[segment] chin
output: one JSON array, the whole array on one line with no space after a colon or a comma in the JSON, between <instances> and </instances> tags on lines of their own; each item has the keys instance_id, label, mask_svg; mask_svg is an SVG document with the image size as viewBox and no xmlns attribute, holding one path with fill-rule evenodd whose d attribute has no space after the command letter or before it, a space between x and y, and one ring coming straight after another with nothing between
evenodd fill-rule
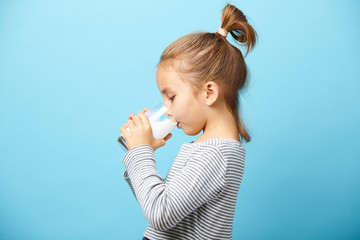
<instances>
[{"instance_id":1,"label":"chin","mask_svg":"<svg viewBox=\"0 0 360 240\"><path fill-rule=\"evenodd\" d=\"M183 130L186 135L193 136L198 135L201 131L202 130L196 131L198 130L195 130L191 129L193 130L184 129Z\"/></svg>"}]
</instances>

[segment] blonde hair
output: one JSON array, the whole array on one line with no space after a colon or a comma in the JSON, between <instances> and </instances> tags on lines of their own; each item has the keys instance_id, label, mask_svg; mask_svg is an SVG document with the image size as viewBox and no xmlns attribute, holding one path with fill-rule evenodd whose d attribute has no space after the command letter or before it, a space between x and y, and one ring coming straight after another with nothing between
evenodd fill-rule
<instances>
[{"instance_id":1,"label":"blonde hair","mask_svg":"<svg viewBox=\"0 0 360 240\"><path fill-rule=\"evenodd\" d=\"M183 79L191 84L194 88L194 92L198 91L204 82L213 81L219 85L220 95L224 97L226 105L235 118L237 124L237 128L242 138L249 142L250 137L239 115L239 103L238 94L239 90L243 89L247 82L247 68L241 51L226 40L226 37L218 32L213 33L194 33L183 36L168 46L161 55L159 65L171 67L177 70ZM255 46L257 35L252 26L248 23L246 18L242 11L232 5L227 4L222 12L221 19L221 28L230 33L237 43L246 47L246 56Z\"/></svg>"}]
</instances>

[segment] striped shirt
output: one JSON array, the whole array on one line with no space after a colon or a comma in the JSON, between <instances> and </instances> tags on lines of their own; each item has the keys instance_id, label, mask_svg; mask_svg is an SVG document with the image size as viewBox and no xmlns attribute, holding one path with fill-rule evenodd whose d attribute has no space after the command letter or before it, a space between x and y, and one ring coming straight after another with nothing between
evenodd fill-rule
<instances>
[{"instance_id":1,"label":"striped shirt","mask_svg":"<svg viewBox=\"0 0 360 240\"><path fill-rule=\"evenodd\" d=\"M212 138L203 142L189 143L184 143L165 179L161 178L157 172L155 166L154 151L150 145L140 145L128 151L123 160L126 170L124 174L149 224L143 235L151 240L178 239L231 239L235 209L238 192L243 175L245 160L245 150L241 143L233 139L224 139Z\"/></svg>"}]
</instances>

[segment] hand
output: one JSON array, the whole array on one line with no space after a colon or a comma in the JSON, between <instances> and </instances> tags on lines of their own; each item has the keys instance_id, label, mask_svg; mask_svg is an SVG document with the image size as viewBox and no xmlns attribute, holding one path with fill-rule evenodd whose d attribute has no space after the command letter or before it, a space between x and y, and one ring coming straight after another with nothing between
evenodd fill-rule
<instances>
[{"instance_id":1,"label":"hand","mask_svg":"<svg viewBox=\"0 0 360 240\"><path fill-rule=\"evenodd\" d=\"M138 115L132 114L129 115L128 122L123 125L120 130L122 134L125 139L128 150L130 150L135 147L141 145L145 145L143 144L149 145L155 150L160 147L164 146L166 141L171 138L172 134L170 133L163 139L154 139L152 132L151 126L148 117L144 114L148 109L147 107L144 111L140 111Z\"/></svg>"}]
</instances>

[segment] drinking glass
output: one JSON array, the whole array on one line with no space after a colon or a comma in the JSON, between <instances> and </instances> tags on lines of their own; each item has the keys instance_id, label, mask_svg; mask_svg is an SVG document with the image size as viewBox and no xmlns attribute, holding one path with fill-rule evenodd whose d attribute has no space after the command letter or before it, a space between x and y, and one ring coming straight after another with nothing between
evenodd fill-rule
<instances>
[{"instance_id":1,"label":"drinking glass","mask_svg":"<svg viewBox=\"0 0 360 240\"><path fill-rule=\"evenodd\" d=\"M166 113L168 109L162 104L164 103L159 103L147 111L146 110L145 114L149 119L150 124L152 129L153 137L156 139L162 139L166 137L175 127L178 123L176 122L171 121L169 117L164 113ZM124 137L121 135L118 139L124 150L124 151L128 151Z\"/></svg>"}]
</instances>

